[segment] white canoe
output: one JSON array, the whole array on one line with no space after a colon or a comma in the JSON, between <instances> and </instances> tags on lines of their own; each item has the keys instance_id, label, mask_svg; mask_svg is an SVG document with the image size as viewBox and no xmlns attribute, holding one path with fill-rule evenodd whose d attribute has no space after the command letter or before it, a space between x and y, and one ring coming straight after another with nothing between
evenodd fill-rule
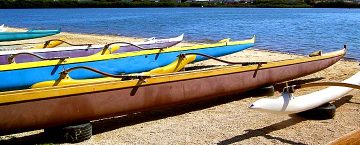
<instances>
[{"instance_id":1,"label":"white canoe","mask_svg":"<svg viewBox=\"0 0 360 145\"><path fill-rule=\"evenodd\" d=\"M3 23L0 27L0 32L5 32L7 29L4 25Z\"/></svg>"},{"instance_id":2,"label":"white canoe","mask_svg":"<svg viewBox=\"0 0 360 145\"><path fill-rule=\"evenodd\" d=\"M296 97L289 93L284 93L279 97L275 99L266 98L258 100L249 106L250 109L254 109L256 110L279 114L293 114L301 112L315 108L320 106L324 104L340 98L351 91L353 88L341 87L336 87L334 86L308 94ZM343 83L347 83L356 85L360 85L360 71L351 77L343 81Z\"/></svg>"},{"instance_id":3,"label":"white canoe","mask_svg":"<svg viewBox=\"0 0 360 145\"><path fill-rule=\"evenodd\" d=\"M72 50L86 50L102 48L105 46L103 45L92 45L91 47L85 46L79 46L61 47L57 47L49 49L28 49L12 50L8 50L0 51L0 55L7 55L20 53L24 53L24 52L28 53L32 53L51 52L65 51ZM182 34L176 37L165 39L157 39L154 37L144 40L146 41L140 42L135 42L131 44L138 45L146 45L163 44L167 43L171 44L172 43L176 44L182 41L184 36L184 34ZM118 45L121 47L128 46L128 44L115 44ZM1 45L0 48L2 48ZM13 47L14 46L10 47L13 48ZM4 49L6 48L4 47L3 47Z\"/></svg>"}]
</instances>

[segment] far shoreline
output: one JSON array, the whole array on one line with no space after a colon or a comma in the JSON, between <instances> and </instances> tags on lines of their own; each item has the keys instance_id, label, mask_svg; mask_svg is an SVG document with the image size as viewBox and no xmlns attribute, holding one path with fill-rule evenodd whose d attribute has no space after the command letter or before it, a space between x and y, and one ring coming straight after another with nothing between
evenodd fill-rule
<instances>
[{"instance_id":1,"label":"far shoreline","mask_svg":"<svg viewBox=\"0 0 360 145\"><path fill-rule=\"evenodd\" d=\"M61 31L61 33L56 35L34 39L16 41L4 42L0 42L0 46L2 44L11 44L24 43L33 42L35 39L35 42L44 42L51 39L55 39L64 38L68 40L69 42L78 43L92 43L91 38L95 36L94 40L105 40L105 43L101 41L95 41L94 45L99 44L104 44L113 42L117 40L117 39L121 39L127 42L136 42L143 41L148 38L142 37L137 37L118 35L105 34L87 33L73 32ZM250 50L264 52L269 53L273 53L281 55L286 55L299 56L303 57L309 55L307 54L301 54L281 51L268 49L259 47L256 47L256 42L254 47L247 49ZM186 41L186 39L185 38L182 42L175 46L188 46L200 44L205 44L216 43L217 41L210 42L200 41ZM9 27L5 26L7 27L9 31L19 32L20 31L24 31L28 30L27 28L23 28ZM343 59L344 61L355 62L360 62L360 60L358 60L351 58L344 57ZM67 47L64 45L60 45L60 47ZM160 38L156 36L151 36L161 39L162 37ZM172 36L170 37L174 37L176 36ZM186 33L185 36L186 38Z\"/></svg>"},{"instance_id":2,"label":"far shoreline","mask_svg":"<svg viewBox=\"0 0 360 145\"><path fill-rule=\"evenodd\" d=\"M179 8L194 7L209 7L220 8L224 7L241 8L360 8L360 3L339 1L335 2L322 2L288 1L265 1L235 2L225 2L205 1L201 2L197 1L172 0L162 1L160 0L152 2L148 1L138 1L134 2L126 1L106 1L108 0L100 1L95 1L91 0L83 1L51 1L41 0L33 2L31 1L16 1L6 0L0 2L0 8L5 9L14 9L21 8L19 9L36 8L170 8L175 7Z\"/></svg>"}]
</instances>

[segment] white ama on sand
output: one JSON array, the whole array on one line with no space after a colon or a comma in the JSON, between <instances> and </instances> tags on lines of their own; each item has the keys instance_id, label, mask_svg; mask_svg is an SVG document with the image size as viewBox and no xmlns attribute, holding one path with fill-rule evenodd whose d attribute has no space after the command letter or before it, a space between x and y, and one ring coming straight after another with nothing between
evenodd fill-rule
<instances>
[{"instance_id":1,"label":"white ama on sand","mask_svg":"<svg viewBox=\"0 0 360 145\"><path fill-rule=\"evenodd\" d=\"M5 32L7 28L6 29L3 23L0 27L0 32Z\"/></svg>"},{"instance_id":2,"label":"white ama on sand","mask_svg":"<svg viewBox=\"0 0 360 145\"><path fill-rule=\"evenodd\" d=\"M254 109L256 110L279 114L293 114L301 112L315 108L321 106L321 105L340 98L354 89L351 88L343 87L332 86L334 87L329 87L325 89L321 90L308 94L296 97L293 94L285 92L277 98L273 99L268 98L260 99L255 102L249 106L250 109ZM343 83L347 83L356 85L360 85L360 72L357 72L356 74L349 78L343 81Z\"/></svg>"}]
</instances>

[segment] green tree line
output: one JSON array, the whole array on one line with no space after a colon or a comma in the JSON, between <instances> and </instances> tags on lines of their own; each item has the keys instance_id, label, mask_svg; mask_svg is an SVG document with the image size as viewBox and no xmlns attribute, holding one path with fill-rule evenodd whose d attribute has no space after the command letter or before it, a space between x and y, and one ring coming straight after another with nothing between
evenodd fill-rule
<instances>
[{"instance_id":1,"label":"green tree line","mask_svg":"<svg viewBox=\"0 0 360 145\"><path fill-rule=\"evenodd\" d=\"M255 7L268 8L272 7L277 8L295 8L318 7L328 7L333 8L338 7L343 8L347 7L352 8L359 8L360 6L359 4L351 3L337 2L329 3L331 2L310 3L310 1L295 0L291 1L287 0L258 0L253 3L234 2L230 2L226 0L214 2L184 2L187 0L181 0L182 2L180 3L175 0L159 0L159 2L151 2L147 0L133 0L133 2L128 2L124 0L80 0L82 1L74 0L18 0L0 0L0 8L121 8L144 7Z\"/></svg>"}]
</instances>

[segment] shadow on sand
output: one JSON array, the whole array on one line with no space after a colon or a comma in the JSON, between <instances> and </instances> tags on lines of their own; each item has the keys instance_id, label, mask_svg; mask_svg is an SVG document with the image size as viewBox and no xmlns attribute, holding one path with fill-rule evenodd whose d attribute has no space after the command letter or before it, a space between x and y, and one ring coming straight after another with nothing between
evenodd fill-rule
<instances>
[{"instance_id":1,"label":"shadow on sand","mask_svg":"<svg viewBox=\"0 0 360 145\"><path fill-rule=\"evenodd\" d=\"M335 101L331 104L334 104L337 108L347 103L356 104L360 104L358 103L353 102L349 101L353 98L353 95L347 95L343 97L338 100Z\"/></svg>"},{"instance_id":2,"label":"shadow on sand","mask_svg":"<svg viewBox=\"0 0 360 145\"><path fill-rule=\"evenodd\" d=\"M176 106L167 108L164 108L160 110L155 110L144 112L130 114L122 116L115 118L101 120L92 122L93 126L93 134L97 134L117 129L122 127L129 126L145 122L158 120L161 119L174 116L180 115L194 111L197 111L224 104L250 97L253 97L254 94L246 94L246 96L243 92L243 94L238 94L221 97L215 98L208 100L199 101Z\"/></svg>"},{"instance_id":3,"label":"shadow on sand","mask_svg":"<svg viewBox=\"0 0 360 145\"><path fill-rule=\"evenodd\" d=\"M274 131L281 130L301 122L307 120L307 119L300 117L296 115L290 115L291 117L290 119L279 122L259 129L254 129L244 130L247 132L244 134L235 136L229 139L224 140L219 142L218 144L221 145L226 145L241 142L241 141L255 137L259 137L260 136L269 139L274 139L284 143L290 144L305 145L304 143L293 141L279 137L274 137L268 134ZM349 101L354 96L348 95L332 103L337 107L339 107L347 103L352 103Z\"/></svg>"},{"instance_id":4,"label":"shadow on sand","mask_svg":"<svg viewBox=\"0 0 360 145\"><path fill-rule=\"evenodd\" d=\"M130 114L121 116L98 120L92 122L93 130L93 135L99 134L101 133L110 131L124 127L150 121L153 121L165 118L179 115L194 111L202 110L208 108L219 105L224 104L235 101L250 97L242 94L233 95L215 98L213 99L195 102L190 103L167 108L165 108L143 112L135 113ZM39 133L21 137L16 137L12 135L4 135L11 139L3 140L0 139L0 144L35 144L60 143L64 143L54 138L48 136L43 132Z\"/></svg>"},{"instance_id":5,"label":"shadow on sand","mask_svg":"<svg viewBox=\"0 0 360 145\"><path fill-rule=\"evenodd\" d=\"M221 145L226 145L235 143L239 142L243 140L249 139L254 137L258 137L260 136L264 137L268 139L275 139L280 141L284 143L293 144L302 144L304 143L296 142L278 137L274 137L268 134L274 131L280 130L296 124L305 120L306 119L304 119L300 117L293 117L287 120L283 121L282 121L278 123L258 129L251 129L245 130L246 132L245 134L239 135L236 136L229 139L224 140L219 142L218 144Z\"/></svg>"}]
</instances>

